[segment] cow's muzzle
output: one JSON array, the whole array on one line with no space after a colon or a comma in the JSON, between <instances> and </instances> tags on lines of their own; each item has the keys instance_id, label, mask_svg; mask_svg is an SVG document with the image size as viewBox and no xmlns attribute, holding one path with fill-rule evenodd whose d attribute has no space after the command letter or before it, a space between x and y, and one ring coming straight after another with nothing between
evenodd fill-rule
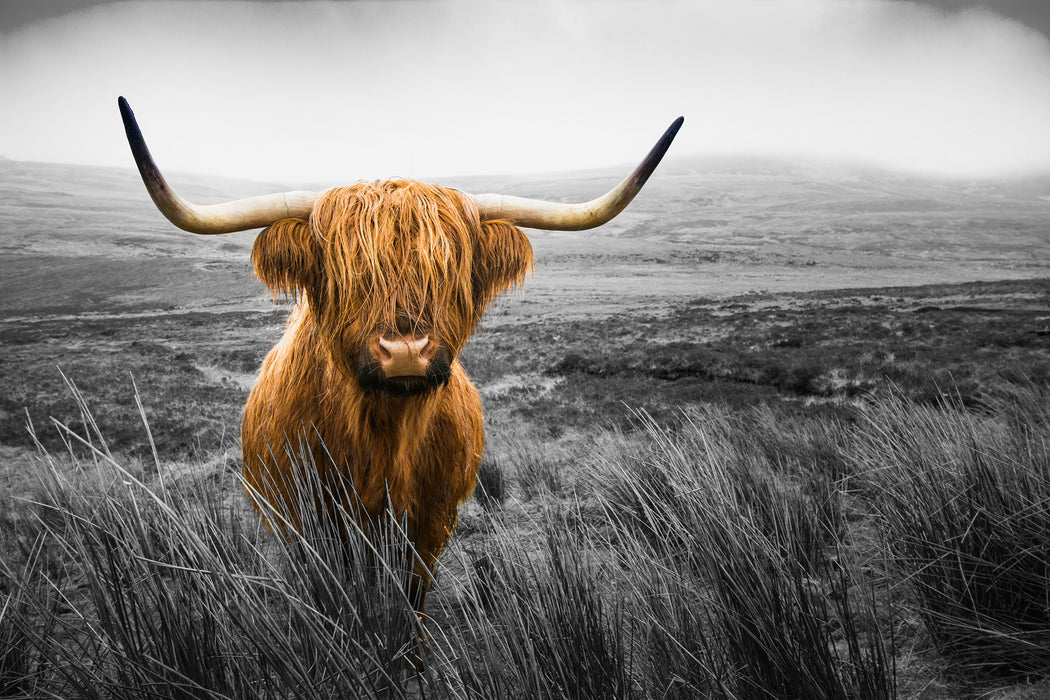
<instances>
[{"instance_id":1,"label":"cow's muzzle","mask_svg":"<svg viewBox=\"0 0 1050 700\"><path fill-rule=\"evenodd\" d=\"M373 353L380 368L385 376L389 378L400 377L421 377L426 375L427 370L437 351L437 346L426 336L419 338L404 338L400 337L392 339L381 336L375 340Z\"/></svg>"},{"instance_id":2,"label":"cow's muzzle","mask_svg":"<svg viewBox=\"0 0 1050 700\"><path fill-rule=\"evenodd\" d=\"M426 336L389 336L384 334L376 336L369 344L361 359L358 379L363 389L371 393L379 393L397 397L409 397L426 393L447 384L451 375L451 361L447 351Z\"/></svg>"}]
</instances>

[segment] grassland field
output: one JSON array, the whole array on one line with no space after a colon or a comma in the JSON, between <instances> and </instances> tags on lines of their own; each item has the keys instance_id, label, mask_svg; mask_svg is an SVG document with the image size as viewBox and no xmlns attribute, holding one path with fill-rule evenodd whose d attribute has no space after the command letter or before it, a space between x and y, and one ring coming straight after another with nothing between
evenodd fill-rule
<instances>
[{"instance_id":1,"label":"grassland field","mask_svg":"<svg viewBox=\"0 0 1050 700\"><path fill-rule=\"evenodd\" d=\"M522 288L497 299L461 359L483 393L494 441L502 424L554 431L623 423L639 407L667 420L686 404L721 400L735 406L772 401L803 411L847 410L849 400L888 382L924 400L954 390L970 401L1004 375L1046 378L1050 320L1046 271L1050 255L1050 201L1038 181L1007 183L940 182L821 164L788 165L771 161L697 163L670 160L634 206L601 230L574 234L533 232L537 267ZM3 347L0 441L11 448L27 447L26 414L39 426L76 418L61 372L81 389L114 448L141 455L145 448L130 390L135 377L161 454L174 457L211 452L236 441L240 408L262 356L280 336L287 311L272 303L250 271L251 232L222 237L194 236L174 230L153 209L133 171L3 162L5 206L0 211L0 337ZM584 173L558 180L453 181L469 191L511 191L528 196L582 198L606 185L611 175ZM248 194L281 185L186 179L185 194L204 199Z\"/></svg>"},{"instance_id":2,"label":"grassland field","mask_svg":"<svg viewBox=\"0 0 1050 700\"><path fill-rule=\"evenodd\" d=\"M540 445L553 486L541 500L510 469L511 501L531 513L573 492L582 477L579 467L609 435L638 435L647 414L657 425L674 427L712 406L750 416L771 415L793 426L851 425L869 397L891 393L922 407L948 402L979 413L1016 387L1050 387L1050 181L968 182L932 180L834 164L671 160L626 213L604 228L580 234L530 233L536 253L536 272L518 289L497 300L460 358L484 398L490 461L522 465L524 445ZM24 507L15 499L39 493L39 463L27 419L44 447L60 454L67 446L51 419L74 427L83 419L66 380L81 392L110 449L132 464L149 464L152 450L134 399L137 387L161 463L237 471L239 413L263 356L281 335L288 305L272 302L250 272L251 234L201 238L175 231L156 213L132 171L0 161L0 504L9 511ZM556 199L582 199L603 188L613 175L598 171L555 178L450 181L471 191L504 191ZM901 697L974 697L988 686L943 679L933 662L902 683ZM257 194L271 186L187 178L184 194L200 199ZM485 511L473 501L464 507L458 552L485 547ZM469 571L449 558L448 591ZM1004 685L998 697L1027 697L1019 686Z\"/></svg>"}]
</instances>

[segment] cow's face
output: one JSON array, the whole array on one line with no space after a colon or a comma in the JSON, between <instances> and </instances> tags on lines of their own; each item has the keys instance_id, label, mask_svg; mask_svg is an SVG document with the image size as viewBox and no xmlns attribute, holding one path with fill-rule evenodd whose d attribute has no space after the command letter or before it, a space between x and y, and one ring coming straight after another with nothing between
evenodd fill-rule
<instances>
[{"instance_id":1,"label":"cow's face","mask_svg":"<svg viewBox=\"0 0 1050 700\"><path fill-rule=\"evenodd\" d=\"M304 297L318 330L319 340L336 368L370 393L399 397L422 395L448 382L452 364L493 296L522 280L532 263L531 245L521 230L503 221L480 222L474 201L457 191L403 180L359 184L326 192L316 202L309 220L286 219L269 226L256 238L252 255L256 273L272 291Z\"/></svg>"}]
</instances>

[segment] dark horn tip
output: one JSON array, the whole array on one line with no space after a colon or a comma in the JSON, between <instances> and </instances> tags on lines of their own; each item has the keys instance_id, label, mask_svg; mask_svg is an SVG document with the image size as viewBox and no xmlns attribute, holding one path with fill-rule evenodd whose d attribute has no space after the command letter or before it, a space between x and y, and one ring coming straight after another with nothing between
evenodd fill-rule
<instances>
[{"instance_id":1,"label":"dark horn tip","mask_svg":"<svg viewBox=\"0 0 1050 700\"><path fill-rule=\"evenodd\" d=\"M117 100L126 134L136 165L148 189L151 189L151 181L157 181L164 186L163 178L154 162L147 146L143 135L128 101L121 95Z\"/></svg>"},{"instance_id":2,"label":"dark horn tip","mask_svg":"<svg viewBox=\"0 0 1050 700\"><path fill-rule=\"evenodd\" d=\"M680 116L673 121L650 151L646 158L639 167L638 172L646 172L645 178L654 170L670 146L684 122L684 116Z\"/></svg>"},{"instance_id":3,"label":"dark horn tip","mask_svg":"<svg viewBox=\"0 0 1050 700\"><path fill-rule=\"evenodd\" d=\"M129 140L136 138L141 140L142 136L138 128L136 119L128 101L122 95L118 99L118 105L123 123Z\"/></svg>"},{"instance_id":4,"label":"dark horn tip","mask_svg":"<svg viewBox=\"0 0 1050 700\"><path fill-rule=\"evenodd\" d=\"M684 122L684 116L680 116L674 120L665 133L665 136L674 137L682 126Z\"/></svg>"}]
</instances>

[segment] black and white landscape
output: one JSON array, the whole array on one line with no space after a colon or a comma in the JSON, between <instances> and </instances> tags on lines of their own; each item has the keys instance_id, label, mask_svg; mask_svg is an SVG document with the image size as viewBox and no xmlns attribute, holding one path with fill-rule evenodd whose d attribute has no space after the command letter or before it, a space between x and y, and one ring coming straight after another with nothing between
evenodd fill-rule
<instances>
[{"instance_id":1,"label":"black and white landscape","mask_svg":"<svg viewBox=\"0 0 1050 700\"><path fill-rule=\"evenodd\" d=\"M662 3L671 25L663 47L649 32L659 21L632 3L570 2L536 6L484 4L481 26L514 18L509 37L531 34L548 55L505 57L491 44L449 50L467 4L423 4L316 3L295 21L283 3L57 3L54 16L34 15L17 1L6 11L4 75L51 65L28 48L67 50L160 16L172 22L167 41L230 60L230 70L208 64L225 89L170 83L167 96L144 87L140 119L169 181L187 198L201 203L289 190L336 186L400 171L391 154L454 151L425 130L426 116L365 99L369 85L381 96L404 67L377 68L346 103L389 149L343 181L329 170L306 176L292 161L306 142L336 160L361 139L320 144L328 114L309 137L275 138L272 169L215 166L222 145L198 139L208 111L234 162L270 117L244 97L288 65L240 63L216 36L234 20L293 37L371 21L370 51L414 39L413 58L434 50L426 75L486 56L481 76L517 68L522 90L564 92L581 77L551 58L578 54L581 74L600 58L620 67L611 44L636 34L658 56L721 35L735 88L685 59L661 75L650 62L625 76L620 102L640 93L653 107L623 109L627 144L582 143L575 156L555 125L580 142L588 132L567 107L530 103L504 124L512 164L473 175L452 158L445 174L420 154L418 168L436 185L560 201L583 201L609 190L672 117L685 113L683 135L629 209L604 227L582 232L529 232L536 268L522 286L495 301L460 359L483 397L488 444L478 486L438 567L422 636L393 576L348 566L321 531L310 546L290 547L260 525L240 482L239 416L262 359L283 332L291 301L270 298L251 270L252 232L200 237L177 230L155 210L117 132L111 156L73 149L67 159L30 146L39 137L22 104L10 111L0 181L0 695L22 697L373 697L1041 698L1050 692L1050 410L1050 151L1046 139L1050 47L1037 3L825 3ZM776 66L790 89L813 84L812 105L834 106L834 84L855 131L891 142L885 120L902 119L962 152L938 161L909 128L883 159L843 136L804 130L803 93L777 95L785 129L802 139L777 150L772 118L726 107L735 90L753 111ZM480 151L500 149L484 107L465 117L458 106L432 107L434 121L474 119ZM119 129L116 87L82 99L84 117ZM731 124L730 145L752 125L766 149L714 149L713 125ZM908 71L939 81L948 107L927 92L892 92ZM99 83L113 83L123 48L94 52ZM178 34L192 9L219 22L192 38ZM617 113L598 100L605 124L588 121L604 140L616 131ZM546 168L525 157L544 148L532 127L560 154ZM431 38L422 19L443 17L446 39ZM386 120L407 134L407 152L388 139ZM833 83L849 64L863 88ZM197 55L184 57L187 76L204 78ZM36 95L25 78L7 80L15 94ZM320 42L302 55L344 55ZM961 123L933 125L954 104Z\"/></svg>"}]
</instances>

